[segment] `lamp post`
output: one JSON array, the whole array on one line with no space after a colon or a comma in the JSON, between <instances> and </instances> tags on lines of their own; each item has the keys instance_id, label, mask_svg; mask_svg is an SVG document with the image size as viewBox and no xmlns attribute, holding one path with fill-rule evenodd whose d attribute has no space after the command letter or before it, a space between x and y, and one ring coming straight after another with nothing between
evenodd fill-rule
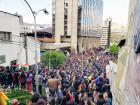
<instances>
[{"instance_id":1,"label":"lamp post","mask_svg":"<svg viewBox=\"0 0 140 105\"><path fill-rule=\"evenodd\" d=\"M51 49L50 47L49 59L49 71L51 68Z\"/></svg>"},{"instance_id":2,"label":"lamp post","mask_svg":"<svg viewBox=\"0 0 140 105\"><path fill-rule=\"evenodd\" d=\"M33 10L30 5L27 1L28 0L24 0L24 1L28 6L31 11L32 15L33 15L34 23L34 30L35 44L35 64L36 78L36 92L39 93L39 89L38 76L38 64L37 66L38 61L37 48L37 34L36 30L37 32L36 27L36 18L39 12L44 11L45 14L48 14L48 11L46 9L42 9L36 12L34 11Z\"/></svg>"}]
</instances>

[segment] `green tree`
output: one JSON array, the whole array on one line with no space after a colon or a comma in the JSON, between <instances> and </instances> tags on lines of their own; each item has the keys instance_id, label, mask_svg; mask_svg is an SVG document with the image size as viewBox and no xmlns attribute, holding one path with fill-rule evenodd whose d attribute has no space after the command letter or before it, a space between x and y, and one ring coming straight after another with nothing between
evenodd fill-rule
<instances>
[{"instance_id":1,"label":"green tree","mask_svg":"<svg viewBox=\"0 0 140 105\"><path fill-rule=\"evenodd\" d=\"M58 50L50 50L50 51L46 51L45 53L43 53L42 57L41 57L42 62L44 62L46 66L48 66L49 67L49 64L50 64L50 67L55 69L61 65L63 65L65 59L65 56L64 53L62 51L58 51ZM50 62L50 63L49 63Z\"/></svg>"},{"instance_id":2,"label":"green tree","mask_svg":"<svg viewBox=\"0 0 140 105\"><path fill-rule=\"evenodd\" d=\"M119 50L119 48L117 44L115 43L113 43L113 44L109 46L109 52L114 55L118 54Z\"/></svg>"}]
</instances>

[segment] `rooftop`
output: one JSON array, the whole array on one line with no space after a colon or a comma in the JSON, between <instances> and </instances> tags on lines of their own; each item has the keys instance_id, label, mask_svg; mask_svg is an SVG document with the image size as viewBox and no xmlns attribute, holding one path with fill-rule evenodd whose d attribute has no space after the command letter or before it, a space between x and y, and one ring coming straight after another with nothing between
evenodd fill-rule
<instances>
[{"instance_id":1,"label":"rooftop","mask_svg":"<svg viewBox=\"0 0 140 105\"><path fill-rule=\"evenodd\" d=\"M1 13L9 14L10 15L18 17L22 17L20 15L16 14L14 14L3 11L0 10Z\"/></svg>"}]
</instances>

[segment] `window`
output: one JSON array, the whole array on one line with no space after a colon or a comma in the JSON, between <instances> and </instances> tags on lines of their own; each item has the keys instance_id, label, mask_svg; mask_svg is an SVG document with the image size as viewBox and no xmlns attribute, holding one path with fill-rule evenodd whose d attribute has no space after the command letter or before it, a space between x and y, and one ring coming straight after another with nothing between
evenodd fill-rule
<instances>
[{"instance_id":1,"label":"window","mask_svg":"<svg viewBox=\"0 0 140 105\"><path fill-rule=\"evenodd\" d=\"M67 16L68 11L66 8L64 11L65 16L66 14Z\"/></svg>"},{"instance_id":2,"label":"window","mask_svg":"<svg viewBox=\"0 0 140 105\"><path fill-rule=\"evenodd\" d=\"M64 35L66 36L67 35L67 31L64 31Z\"/></svg>"},{"instance_id":3,"label":"window","mask_svg":"<svg viewBox=\"0 0 140 105\"><path fill-rule=\"evenodd\" d=\"M68 3L64 3L65 8L69 7L68 6Z\"/></svg>"},{"instance_id":4,"label":"window","mask_svg":"<svg viewBox=\"0 0 140 105\"><path fill-rule=\"evenodd\" d=\"M64 25L66 26L67 25L67 21L64 21Z\"/></svg>"},{"instance_id":5,"label":"window","mask_svg":"<svg viewBox=\"0 0 140 105\"><path fill-rule=\"evenodd\" d=\"M67 19L67 15L65 15L64 18Z\"/></svg>"},{"instance_id":6,"label":"window","mask_svg":"<svg viewBox=\"0 0 140 105\"><path fill-rule=\"evenodd\" d=\"M0 40L5 41L10 41L11 39L11 32L1 32L0 30Z\"/></svg>"},{"instance_id":7,"label":"window","mask_svg":"<svg viewBox=\"0 0 140 105\"><path fill-rule=\"evenodd\" d=\"M64 30L67 30L67 26L64 26Z\"/></svg>"}]
</instances>

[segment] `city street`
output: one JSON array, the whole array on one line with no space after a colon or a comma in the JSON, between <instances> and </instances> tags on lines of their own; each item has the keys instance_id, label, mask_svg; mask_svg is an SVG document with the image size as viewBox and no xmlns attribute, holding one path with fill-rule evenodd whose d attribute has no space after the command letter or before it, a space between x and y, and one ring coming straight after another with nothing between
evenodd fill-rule
<instances>
[{"instance_id":1,"label":"city street","mask_svg":"<svg viewBox=\"0 0 140 105\"><path fill-rule=\"evenodd\" d=\"M140 80L139 76L140 70L140 39L139 35L140 27L140 0L40 0L15 0L11 2L8 0L0 0L0 105L140 105L140 93L139 89L140 85Z\"/></svg>"}]
</instances>

